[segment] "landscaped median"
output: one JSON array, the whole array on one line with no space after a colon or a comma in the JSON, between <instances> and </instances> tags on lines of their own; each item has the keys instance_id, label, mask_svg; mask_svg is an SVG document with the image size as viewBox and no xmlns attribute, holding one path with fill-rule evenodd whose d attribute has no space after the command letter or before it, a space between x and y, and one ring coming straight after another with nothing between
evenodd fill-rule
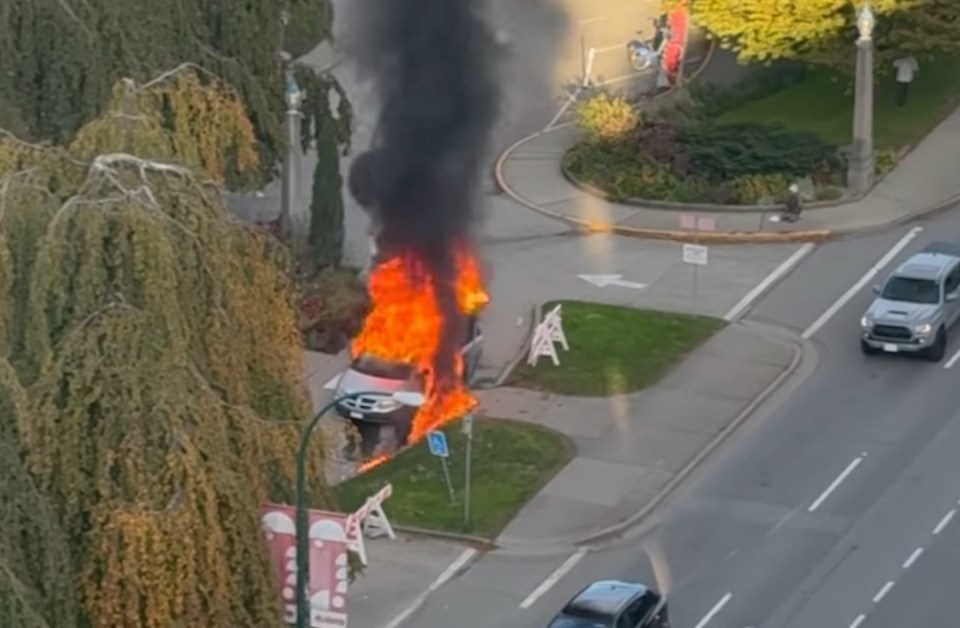
<instances>
[{"instance_id":1,"label":"landscaped median","mask_svg":"<svg viewBox=\"0 0 960 628\"><path fill-rule=\"evenodd\" d=\"M425 442L421 442L372 470L338 485L335 490L342 510L350 513L361 506L366 498L388 483L393 485L393 494L385 506L392 523L421 529L472 535L492 539L539 490L564 467L574 454L572 443L562 434L536 424L477 416L474 425L471 465L470 521L464 523L464 497L466 440L459 422L444 429L449 445L448 466L454 490L454 500L450 499L441 461L430 453Z\"/></svg>"},{"instance_id":2,"label":"landscaped median","mask_svg":"<svg viewBox=\"0 0 960 628\"><path fill-rule=\"evenodd\" d=\"M510 385L537 389L568 396L605 396L635 392L655 383L676 364L722 328L726 323L716 318L577 301L560 301L544 305L544 312L562 304L563 329L571 349L560 354L561 365L555 367L549 358L541 358L535 367L522 362L510 376Z\"/></svg>"},{"instance_id":3,"label":"landscaped median","mask_svg":"<svg viewBox=\"0 0 960 628\"><path fill-rule=\"evenodd\" d=\"M807 201L838 201L848 197L845 187L846 163L850 143L853 102L850 76L823 69L809 69L795 65L782 65L762 70L733 88L693 87L689 104L646 115L624 100L601 95L579 107L577 120L584 137L568 151L563 162L564 173L576 183L619 201L706 204L746 208L782 204L790 184L798 181ZM891 169L907 150L915 146L955 108L960 98L960 77L955 56L921 61L921 70L907 105L898 108L894 101L894 81L890 75L879 76L875 108L876 167L880 175Z\"/></svg>"}]
</instances>

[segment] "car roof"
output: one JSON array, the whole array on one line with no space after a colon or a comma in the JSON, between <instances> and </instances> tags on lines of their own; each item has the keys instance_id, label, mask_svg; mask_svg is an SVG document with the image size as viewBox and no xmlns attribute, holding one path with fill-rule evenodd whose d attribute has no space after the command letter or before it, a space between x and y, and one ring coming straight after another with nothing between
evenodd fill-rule
<instances>
[{"instance_id":1,"label":"car roof","mask_svg":"<svg viewBox=\"0 0 960 628\"><path fill-rule=\"evenodd\" d=\"M900 265L895 273L896 276L907 277L919 279L926 279L937 280L951 265L957 259L950 255L935 253L924 252L916 254Z\"/></svg>"},{"instance_id":2,"label":"car roof","mask_svg":"<svg viewBox=\"0 0 960 628\"><path fill-rule=\"evenodd\" d=\"M597 615L616 616L632 601L649 590L644 585L619 581L598 581L586 587L572 600L568 603L563 612L575 615L583 613Z\"/></svg>"}]
</instances>

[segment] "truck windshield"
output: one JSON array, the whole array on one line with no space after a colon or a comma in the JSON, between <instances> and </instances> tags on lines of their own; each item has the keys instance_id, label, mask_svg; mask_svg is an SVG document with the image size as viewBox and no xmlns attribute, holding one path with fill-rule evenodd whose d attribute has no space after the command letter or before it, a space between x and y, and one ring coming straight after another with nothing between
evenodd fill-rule
<instances>
[{"instance_id":1,"label":"truck windshield","mask_svg":"<svg viewBox=\"0 0 960 628\"><path fill-rule=\"evenodd\" d=\"M396 362L390 362L372 356L364 355L359 358L351 365L352 369L365 375L386 379L407 380L413 375L414 371L412 365Z\"/></svg>"},{"instance_id":2,"label":"truck windshield","mask_svg":"<svg viewBox=\"0 0 960 628\"><path fill-rule=\"evenodd\" d=\"M887 300L923 304L939 304L939 286L935 281L903 277L892 277L886 284L880 297Z\"/></svg>"}]
</instances>

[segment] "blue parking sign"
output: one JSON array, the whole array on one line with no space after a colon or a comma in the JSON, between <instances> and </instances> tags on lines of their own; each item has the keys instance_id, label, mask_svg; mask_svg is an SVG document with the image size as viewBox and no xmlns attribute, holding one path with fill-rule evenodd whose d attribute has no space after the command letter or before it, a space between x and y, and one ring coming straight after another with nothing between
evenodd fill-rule
<instances>
[{"instance_id":1,"label":"blue parking sign","mask_svg":"<svg viewBox=\"0 0 960 628\"><path fill-rule=\"evenodd\" d=\"M438 457L444 458L448 457L449 453L447 439L445 433L440 431L432 431L427 434L429 450L431 454Z\"/></svg>"}]
</instances>

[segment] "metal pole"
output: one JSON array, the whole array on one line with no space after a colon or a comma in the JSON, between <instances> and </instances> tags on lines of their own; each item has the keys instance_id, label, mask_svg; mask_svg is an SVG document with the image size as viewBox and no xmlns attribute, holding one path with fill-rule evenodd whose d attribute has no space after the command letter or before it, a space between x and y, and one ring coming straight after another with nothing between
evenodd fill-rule
<instances>
[{"instance_id":1,"label":"metal pole","mask_svg":"<svg viewBox=\"0 0 960 628\"><path fill-rule=\"evenodd\" d=\"M297 612L296 617L296 628L307 628L309 624L309 608L306 594L309 578L308 514L306 504L307 496L306 473L306 455L312 434L321 417L337 403L341 398L330 402L314 415L302 433L296 463L296 514L295 519L296 541L296 587L295 596Z\"/></svg>"},{"instance_id":2,"label":"metal pole","mask_svg":"<svg viewBox=\"0 0 960 628\"><path fill-rule=\"evenodd\" d=\"M873 68L873 39L861 37L857 42L857 57L854 102L853 136L848 173L848 186L855 195L865 194L872 186L875 174L873 143L873 111L874 91Z\"/></svg>"},{"instance_id":3,"label":"metal pole","mask_svg":"<svg viewBox=\"0 0 960 628\"><path fill-rule=\"evenodd\" d=\"M296 583L295 600L297 612L296 628L309 628L309 607L306 594L309 578L309 550L308 535L309 531L307 506L306 459L311 436L320 420L328 411L341 402L354 397L379 393L355 392L334 399L315 413L302 432L296 460L295 526L296 540Z\"/></svg>"},{"instance_id":4,"label":"metal pole","mask_svg":"<svg viewBox=\"0 0 960 628\"><path fill-rule=\"evenodd\" d=\"M465 528L469 524L470 514L471 476L472 441L473 429L473 417L469 416L465 420L470 421L465 428L467 442L466 447L465 474L464 497L464 524Z\"/></svg>"},{"instance_id":5,"label":"metal pole","mask_svg":"<svg viewBox=\"0 0 960 628\"><path fill-rule=\"evenodd\" d=\"M284 156L282 175L280 228L283 236L289 243L294 238L298 236L292 213L292 204L295 196L296 174L296 148L299 141L299 132L298 125L300 113L296 108L288 108L285 116L288 148Z\"/></svg>"},{"instance_id":6,"label":"metal pole","mask_svg":"<svg viewBox=\"0 0 960 628\"><path fill-rule=\"evenodd\" d=\"M454 492L448 466L446 457L441 456L440 459L445 480L448 490L450 500L452 503L455 499Z\"/></svg>"}]
</instances>

